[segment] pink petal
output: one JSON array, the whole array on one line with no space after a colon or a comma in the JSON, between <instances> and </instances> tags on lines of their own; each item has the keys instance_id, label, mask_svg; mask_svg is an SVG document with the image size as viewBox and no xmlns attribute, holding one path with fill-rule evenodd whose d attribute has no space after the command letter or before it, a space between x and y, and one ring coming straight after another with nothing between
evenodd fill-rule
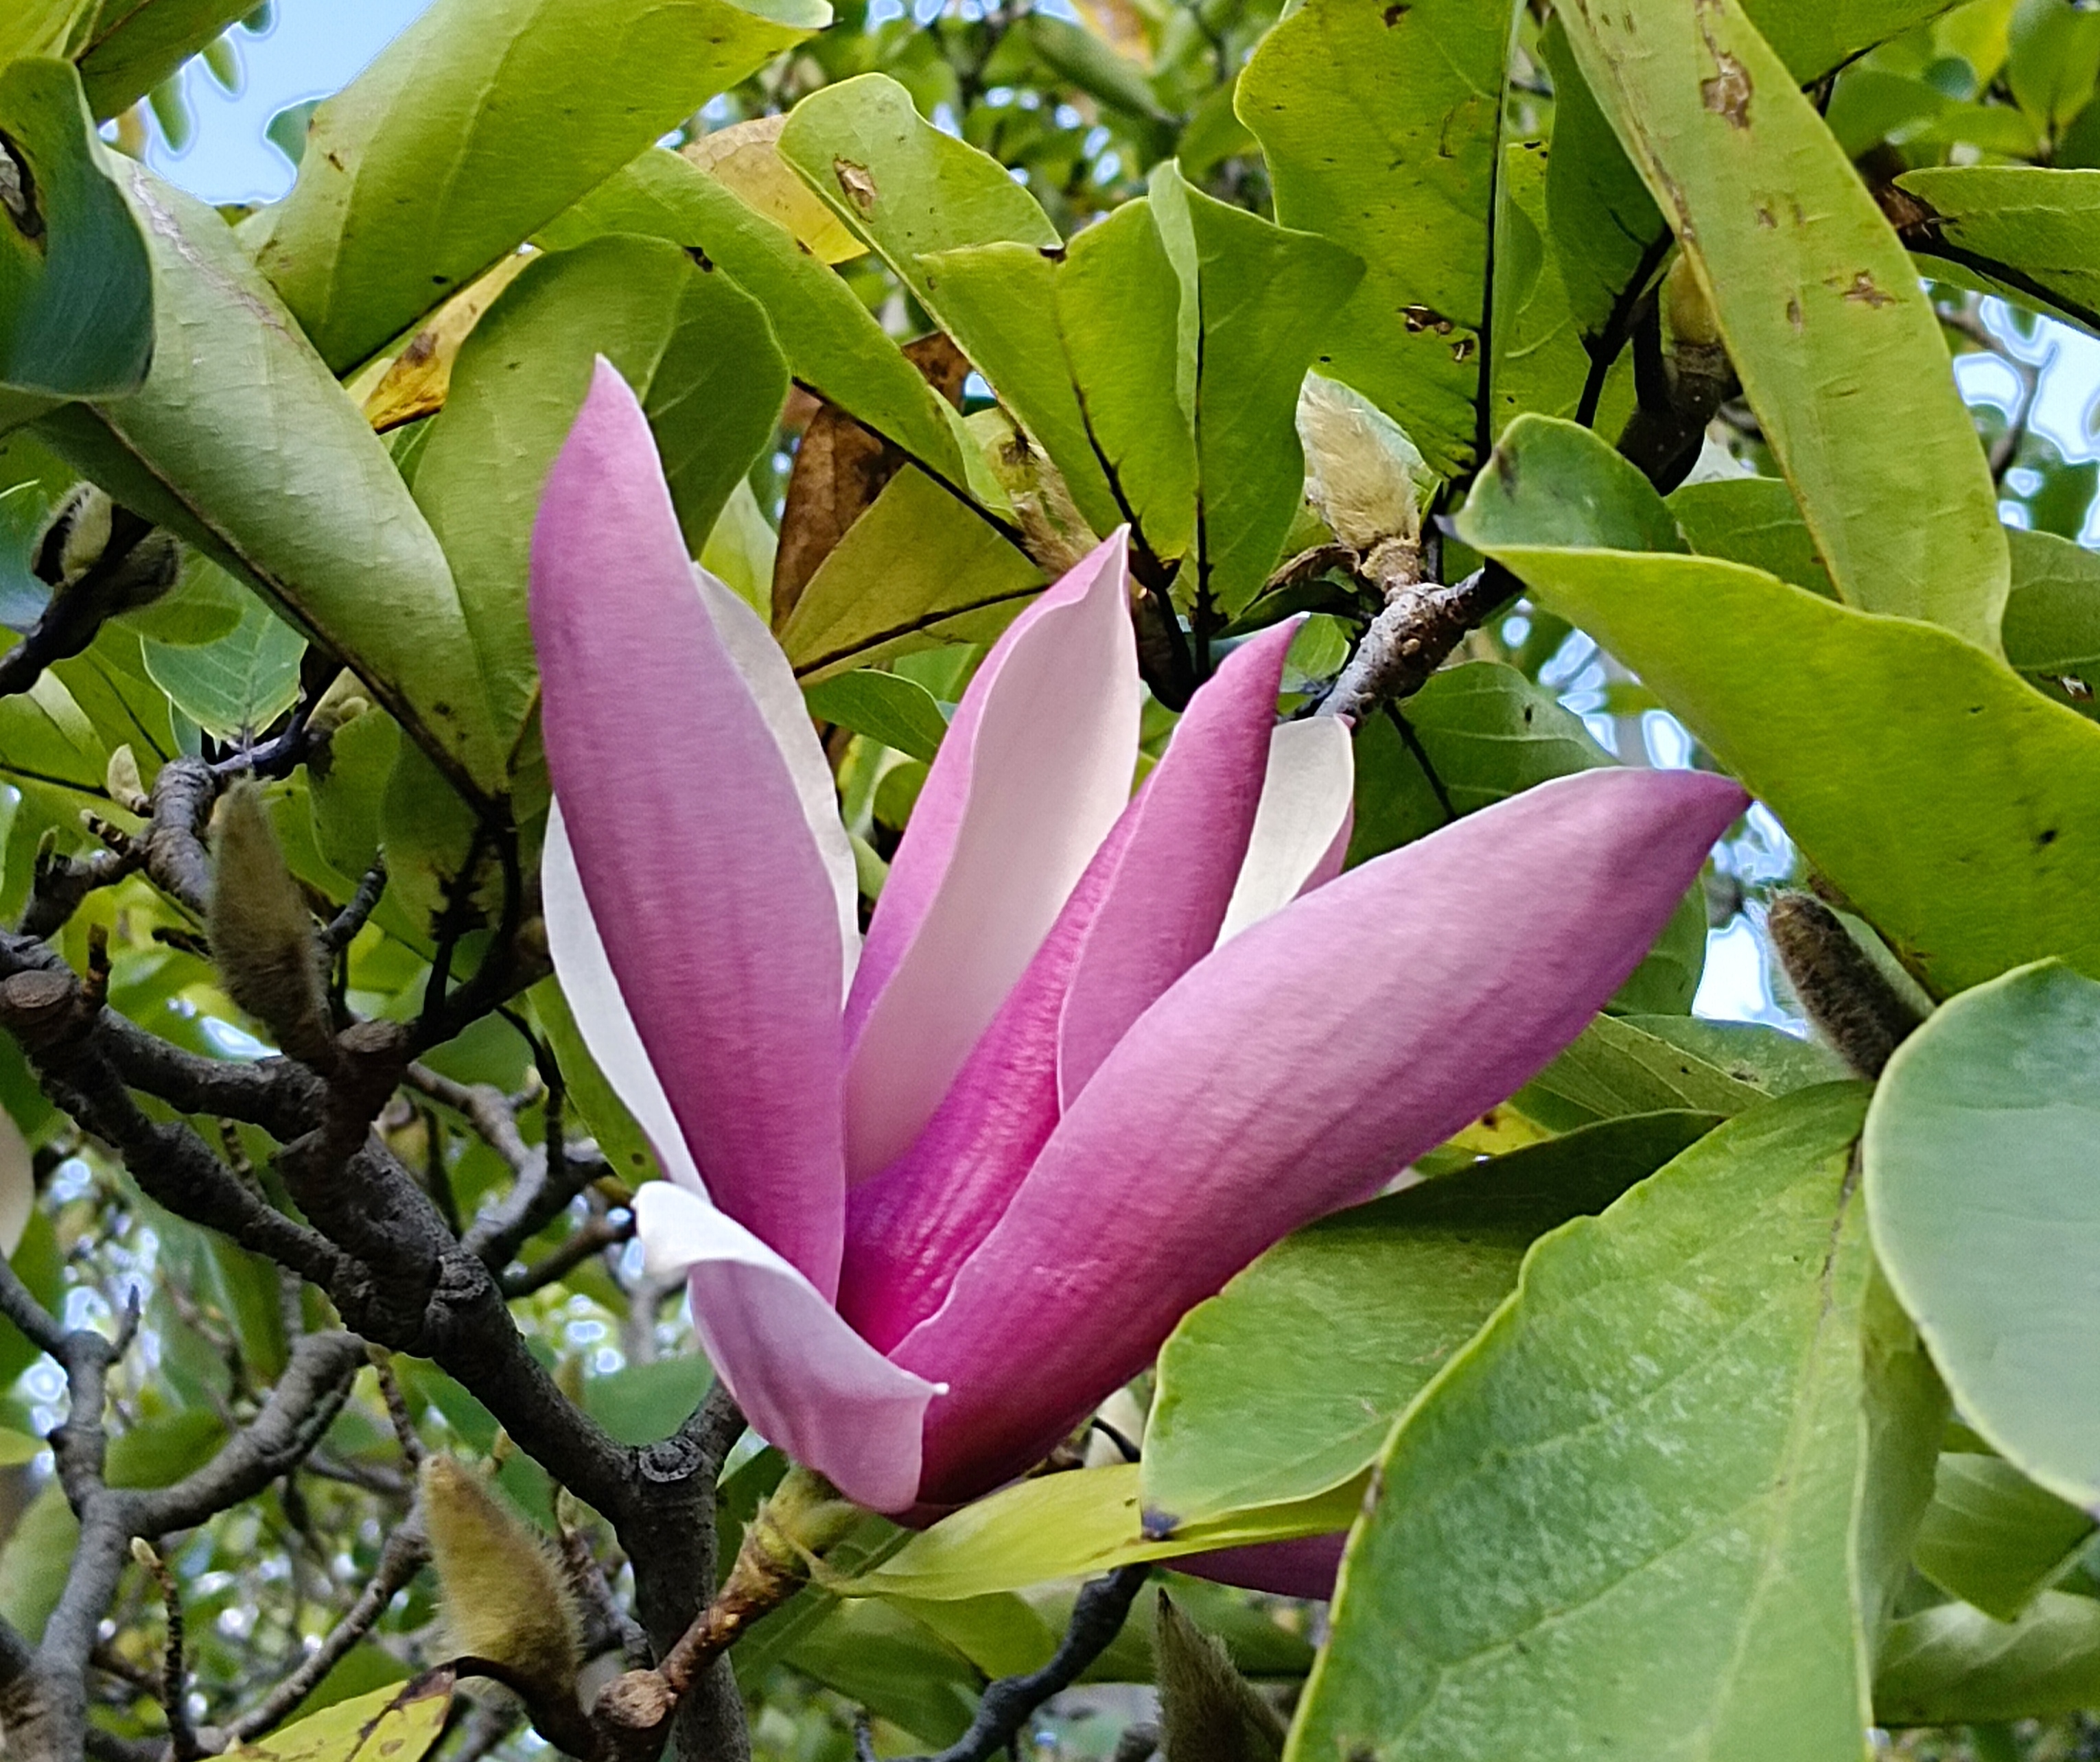
<instances>
[{"instance_id":1,"label":"pink petal","mask_svg":"<svg viewBox=\"0 0 2100 1762\"><path fill-rule=\"evenodd\" d=\"M541 860L543 911L552 962L571 1013L592 1059L648 1139L666 1176L704 1197L706 1190L673 1109L621 993L585 894L558 798L551 805Z\"/></svg>"},{"instance_id":2,"label":"pink petal","mask_svg":"<svg viewBox=\"0 0 2100 1762\"><path fill-rule=\"evenodd\" d=\"M1097 1046L1080 1082L1133 1019L1212 945L1255 813L1282 661L1293 632L1282 626L1239 649L1192 702L1163 758L1095 855L1045 940L982 1037L924 1130L905 1154L850 1193L840 1309L866 1337L885 1350L941 1306L957 1268L991 1230L1058 1120L1061 1089L1072 1086L1074 1008Z\"/></svg>"},{"instance_id":3,"label":"pink petal","mask_svg":"<svg viewBox=\"0 0 2100 1762\"><path fill-rule=\"evenodd\" d=\"M1065 1001L1058 1051L1059 1104L1066 1109L1130 1026L1171 985L1214 946L1244 862L1262 799L1283 661L1297 627L1294 620L1275 627L1236 650L1193 698L1132 810L1138 818L1121 871L1085 937Z\"/></svg>"},{"instance_id":4,"label":"pink petal","mask_svg":"<svg viewBox=\"0 0 2100 1762\"><path fill-rule=\"evenodd\" d=\"M836 1287L842 1235L840 949L836 901L788 766L698 595L645 416L617 372L601 359L586 401L551 471L534 533L531 612L542 675L544 745L589 901L620 991L708 1187L725 1210L758 1233L827 1293Z\"/></svg>"},{"instance_id":5,"label":"pink petal","mask_svg":"<svg viewBox=\"0 0 2100 1762\"><path fill-rule=\"evenodd\" d=\"M725 584L695 564L693 572L719 637L782 754L832 887L845 955L844 984L849 986L861 948L858 879L852 847L840 814L836 781L788 658L765 625L748 604Z\"/></svg>"},{"instance_id":6,"label":"pink petal","mask_svg":"<svg viewBox=\"0 0 2100 1762\"><path fill-rule=\"evenodd\" d=\"M1063 903L1128 800L1135 764L1140 694L1122 534L1099 547L1015 622L981 668L951 725L885 885L847 1010L853 1043L845 1084L849 1178L865 1180L909 1148L1053 923Z\"/></svg>"},{"instance_id":7,"label":"pink petal","mask_svg":"<svg viewBox=\"0 0 2100 1762\"><path fill-rule=\"evenodd\" d=\"M942 1304L957 1269L994 1227L1058 1121L1057 1029L1070 976L1089 928L1114 879L1138 812L1134 802L1104 841L1041 947L975 1047L928 1125L906 1152L875 1177L849 1189L839 1308L861 1335L885 1352Z\"/></svg>"},{"instance_id":8,"label":"pink petal","mask_svg":"<svg viewBox=\"0 0 2100 1762\"><path fill-rule=\"evenodd\" d=\"M1174 1570L1245 1589L1311 1600L1325 1601L1331 1598L1349 1532L1341 1532L1174 1557L1165 1562Z\"/></svg>"},{"instance_id":9,"label":"pink petal","mask_svg":"<svg viewBox=\"0 0 2100 1762\"><path fill-rule=\"evenodd\" d=\"M795 1460L825 1474L850 1499L879 1512L902 1511L914 1504L920 1473L924 1414L940 1388L891 1364L850 1328L802 1273L707 1201L666 1182L649 1182L638 1193L633 1209L647 1271L656 1279L687 1272L695 1327L708 1359L757 1433Z\"/></svg>"},{"instance_id":10,"label":"pink petal","mask_svg":"<svg viewBox=\"0 0 2100 1762\"><path fill-rule=\"evenodd\" d=\"M1185 976L1127 1034L1055 1131L1004 1216L959 1274L943 1306L893 1351L895 1361L955 1389L929 1416L924 1499L938 1504L970 1497L1030 1465L1094 1405L1145 1366L1180 1316L1291 1228L1357 1199L1518 1087L1573 1038L1637 964L1745 798L1732 782L1701 773L1613 769L1583 773L1529 791L1340 877L1225 945Z\"/></svg>"},{"instance_id":11,"label":"pink petal","mask_svg":"<svg viewBox=\"0 0 2100 1762\"><path fill-rule=\"evenodd\" d=\"M1352 817L1354 779L1352 742L1348 728L1339 718L1322 716L1284 724L1273 730L1261 800L1249 847L1219 940L1228 940L1339 873Z\"/></svg>"}]
</instances>

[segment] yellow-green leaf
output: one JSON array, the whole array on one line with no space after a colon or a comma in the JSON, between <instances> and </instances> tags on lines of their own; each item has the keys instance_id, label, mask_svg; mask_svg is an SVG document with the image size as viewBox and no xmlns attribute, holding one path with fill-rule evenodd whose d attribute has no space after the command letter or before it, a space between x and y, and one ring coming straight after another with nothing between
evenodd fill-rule
<instances>
[{"instance_id":1,"label":"yellow-green leaf","mask_svg":"<svg viewBox=\"0 0 2100 1762\"><path fill-rule=\"evenodd\" d=\"M1941 361L1945 346L1908 254L1789 69L1732 0L1629 0L1561 10L1574 57L1692 263L1771 451L1795 491L1839 594L1855 606L1935 622L1994 654L2010 573L1994 488L1970 416ZM1930 518L1903 518L1904 509L1930 509Z\"/></svg>"}]
</instances>

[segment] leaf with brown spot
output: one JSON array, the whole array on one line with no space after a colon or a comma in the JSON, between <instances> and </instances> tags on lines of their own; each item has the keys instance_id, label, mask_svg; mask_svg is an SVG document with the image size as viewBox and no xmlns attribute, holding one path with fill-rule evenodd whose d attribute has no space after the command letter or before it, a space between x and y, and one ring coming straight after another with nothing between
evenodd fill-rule
<instances>
[{"instance_id":1,"label":"leaf with brown spot","mask_svg":"<svg viewBox=\"0 0 2100 1762\"><path fill-rule=\"evenodd\" d=\"M452 1701L455 1679L450 1668L440 1668L414 1679L404 1685L390 1685L361 1696L337 1703L317 1714L262 1738L239 1745L227 1754L237 1762L420 1762L441 1736Z\"/></svg>"},{"instance_id":2,"label":"leaf with brown spot","mask_svg":"<svg viewBox=\"0 0 2100 1762\"><path fill-rule=\"evenodd\" d=\"M715 177L757 212L785 227L818 259L827 264L840 263L864 254L867 248L781 158L777 145L788 119L784 114L748 119L705 135L680 149L681 156Z\"/></svg>"},{"instance_id":3,"label":"leaf with brown spot","mask_svg":"<svg viewBox=\"0 0 2100 1762\"><path fill-rule=\"evenodd\" d=\"M1691 19L1682 0L1621 0L1620 6L1561 8L1569 50L1629 156L1667 214L1715 314L1732 362L1843 599L1868 611L1934 622L1995 653L2010 569L1994 487L1970 415L1945 368L1939 326L1901 243L1784 60L1746 15L1746 0L1702 0ZM1931 519L1890 518L1890 509L1930 509Z\"/></svg>"}]
</instances>

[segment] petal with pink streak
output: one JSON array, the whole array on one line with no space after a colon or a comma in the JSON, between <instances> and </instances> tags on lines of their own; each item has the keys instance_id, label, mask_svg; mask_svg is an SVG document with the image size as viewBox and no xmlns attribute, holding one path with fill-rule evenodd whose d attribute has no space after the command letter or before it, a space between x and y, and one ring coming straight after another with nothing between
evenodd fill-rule
<instances>
[{"instance_id":1,"label":"petal with pink streak","mask_svg":"<svg viewBox=\"0 0 2100 1762\"><path fill-rule=\"evenodd\" d=\"M704 1197L706 1190L664 1090L621 994L587 901L558 798L551 805L541 861L543 910L552 963L576 1026L593 1061L646 1135L667 1176Z\"/></svg>"},{"instance_id":2,"label":"petal with pink streak","mask_svg":"<svg viewBox=\"0 0 2100 1762\"><path fill-rule=\"evenodd\" d=\"M840 817L836 782L789 662L770 631L748 604L725 584L695 564L693 571L717 632L781 752L835 895L845 959L844 984L849 986L860 949L858 874L851 844Z\"/></svg>"},{"instance_id":3,"label":"petal with pink streak","mask_svg":"<svg viewBox=\"0 0 2100 1762\"><path fill-rule=\"evenodd\" d=\"M714 1200L808 1274L822 1292L835 1290L843 1231L840 979L844 967L836 901L787 761L699 596L645 416L618 373L601 359L590 391L549 475L534 532L531 614L541 673L544 746L590 909L622 996Z\"/></svg>"},{"instance_id":4,"label":"petal with pink streak","mask_svg":"<svg viewBox=\"0 0 2100 1762\"><path fill-rule=\"evenodd\" d=\"M905 1150L921 1130L1055 921L1060 909L1128 800L1135 764L1140 695L1122 535L1096 548L1017 621L972 684L923 789L871 927L847 1013L858 1025L846 1075L846 1166L851 1180L868 1178Z\"/></svg>"},{"instance_id":5,"label":"petal with pink streak","mask_svg":"<svg viewBox=\"0 0 2100 1762\"><path fill-rule=\"evenodd\" d=\"M1176 1570L1241 1588L1308 1600L1330 1600L1348 1535L1345 1531L1175 1557L1165 1562Z\"/></svg>"},{"instance_id":6,"label":"petal with pink streak","mask_svg":"<svg viewBox=\"0 0 2100 1762\"><path fill-rule=\"evenodd\" d=\"M1085 936L1064 1002L1057 1053L1060 1106L1067 1108L1129 1027L1169 986L1215 945L1248 851L1264 787L1282 665L1297 626L1295 620L1277 625L1237 649L1193 698L1131 812L1136 820L1116 878Z\"/></svg>"},{"instance_id":7,"label":"petal with pink streak","mask_svg":"<svg viewBox=\"0 0 2100 1762\"><path fill-rule=\"evenodd\" d=\"M853 1331L807 1278L752 1234L702 1199L666 1182L650 1182L636 1196L634 1212L647 1271L655 1279L687 1274L695 1326L708 1358L756 1430L795 1460L820 1471L853 1500L880 1512L902 1511L915 1502L920 1465L923 1419L940 1387L893 1365Z\"/></svg>"},{"instance_id":8,"label":"petal with pink streak","mask_svg":"<svg viewBox=\"0 0 2100 1762\"><path fill-rule=\"evenodd\" d=\"M1103 843L1041 947L974 1048L927 1126L901 1157L848 1192L846 1245L839 1295L840 1310L866 1338L885 1351L938 1308L960 1265L990 1232L1058 1121L1057 1029L1071 973L1092 923L1114 879L1140 810L1134 802Z\"/></svg>"},{"instance_id":9,"label":"petal with pink streak","mask_svg":"<svg viewBox=\"0 0 2100 1762\"><path fill-rule=\"evenodd\" d=\"M1354 779L1352 743L1348 727L1337 717L1318 716L1282 725L1273 730L1261 800L1252 838L1218 940L1226 941L1339 872L1352 817Z\"/></svg>"},{"instance_id":10,"label":"petal with pink streak","mask_svg":"<svg viewBox=\"0 0 2100 1762\"><path fill-rule=\"evenodd\" d=\"M1103 1397L1144 1367L1180 1317L1277 1239L1312 1218L1364 1197L1388 1175L1520 1086L1577 1033L1639 961L1745 798L1732 782L1701 773L1612 769L1573 775L1524 792L1342 876L1226 944L1186 974L1126 1035L1057 1129L1000 1221L958 1275L943 1307L895 1348L894 1360L957 1391L929 1416L924 1497L937 1503L969 1498L1027 1467Z\"/></svg>"}]
</instances>

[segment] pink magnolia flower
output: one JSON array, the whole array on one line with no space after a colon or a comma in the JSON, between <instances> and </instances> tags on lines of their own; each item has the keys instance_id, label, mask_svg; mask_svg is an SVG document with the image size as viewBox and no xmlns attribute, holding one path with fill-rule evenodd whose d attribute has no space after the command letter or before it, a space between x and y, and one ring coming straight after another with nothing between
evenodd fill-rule
<instances>
[{"instance_id":1,"label":"pink magnolia flower","mask_svg":"<svg viewBox=\"0 0 2100 1762\"><path fill-rule=\"evenodd\" d=\"M651 1138L668 1177L638 1196L638 1230L655 1267L686 1271L703 1346L757 1431L873 1509L922 1513L975 1496L1025 1469L1149 1359L1181 1315L1290 1230L1357 1200L1524 1083L1578 1032L1635 966L1745 797L1726 780L1687 773L1597 770L1532 790L1336 879L1351 788L1348 732L1326 720L1272 727L1287 627L1242 644L1191 703L1158 768L1132 796L1140 700L1122 536L1113 537L1035 601L993 647L956 711L860 948L852 861L828 773L784 658L749 610L689 562L642 410L604 362L545 489L533 541L532 606L556 808L544 864L547 924L558 971L592 1051Z\"/></svg>"}]
</instances>

